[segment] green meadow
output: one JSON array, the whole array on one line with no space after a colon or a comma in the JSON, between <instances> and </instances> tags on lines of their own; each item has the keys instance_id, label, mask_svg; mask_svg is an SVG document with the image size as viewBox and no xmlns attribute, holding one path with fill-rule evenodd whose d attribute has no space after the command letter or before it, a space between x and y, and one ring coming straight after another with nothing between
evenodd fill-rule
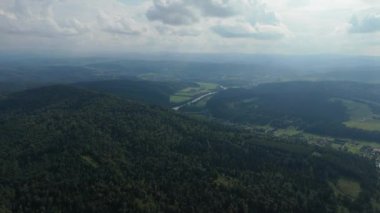
<instances>
[{"instance_id":1,"label":"green meadow","mask_svg":"<svg viewBox=\"0 0 380 213\"><path fill-rule=\"evenodd\" d=\"M345 106L350 117L348 121L344 122L344 123L347 127L361 129L371 131L380 131L380 122L379 115L373 113L373 112L370 107L366 104L353 101L346 100L342 100L342 102Z\"/></svg>"},{"instance_id":2,"label":"green meadow","mask_svg":"<svg viewBox=\"0 0 380 213\"><path fill-rule=\"evenodd\" d=\"M193 99L204 94L217 90L219 86L219 85L214 83L196 82L197 85L195 86L188 87L178 91L170 97L170 102L176 104L177 104L192 100Z\"/></svg>"}]
</instances>

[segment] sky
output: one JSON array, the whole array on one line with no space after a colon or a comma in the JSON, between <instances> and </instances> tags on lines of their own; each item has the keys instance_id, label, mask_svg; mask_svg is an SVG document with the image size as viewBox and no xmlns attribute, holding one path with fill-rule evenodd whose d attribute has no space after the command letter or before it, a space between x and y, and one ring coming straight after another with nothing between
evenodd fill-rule
<instances>
[{"instance_id":1,"label":"sky","mask_svg":"<svg viewBox=\"0 0 380 213\"><path fill-rule=\"evenodd\" d=\"M0 0L0 52L17 52L21 53L38 52L49 54L56 53L81 54L107 54L168 52L195 53L241 53L264 54L332 54L365 55L380 55L380 0Z\"/></svg>"}]
</instances>

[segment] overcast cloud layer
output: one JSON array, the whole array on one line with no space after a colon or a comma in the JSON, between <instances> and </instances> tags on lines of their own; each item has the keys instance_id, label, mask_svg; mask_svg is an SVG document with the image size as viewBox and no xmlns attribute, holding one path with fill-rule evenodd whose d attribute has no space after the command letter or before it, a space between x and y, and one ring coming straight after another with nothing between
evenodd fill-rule
<instances>
[{"instance_id":1,"label":"overcast cloud layer","mask_svg":"<svg viewBox=\"0 0 380 213\"><path fill-rule=\"evenodd\" d=\"M221 52L295 54L339 54L380 55L380 1L374 0L228 0L0 0L0 52L58 52L84 54L168 51L173 52Z\"/></svg>"}]
</instances>

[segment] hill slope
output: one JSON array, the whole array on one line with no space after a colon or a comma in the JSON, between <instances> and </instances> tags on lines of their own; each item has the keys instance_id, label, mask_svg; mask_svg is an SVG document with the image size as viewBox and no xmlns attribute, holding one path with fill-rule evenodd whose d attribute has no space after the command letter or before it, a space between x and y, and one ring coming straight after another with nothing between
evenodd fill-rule
<instances>
[{"instance_id":1,"label":"hill slope","mask_svg":"<svg viewBox=\"0 0 380 213\"><path fill-rule=\"evenodd\" d=\"M101 81L87 82L72 84L77 87L83 88L114 95L120 97L151 104L154 104L164 106L170 106L170 96L179 90L192 85L191 83L177 82L156 82L152 81L132 80L109 80L105 81Z\"/></svg>"},{"instance_id":2,"label":"hill slope","mask_svg":"<svg viewBox=\"0 0 380 213\"><path fill-rule=\"evenodd\" d=\"M380 141L380 129L375 127L380 125L380 85L355 83L349 82L289 82L285 83L273 83L260 85L251 89L233 89L219 93L210 100L207 107L214 116L236 122L264 125L270 125L276 127L285 128L290 126L294 126L308 132L331 136L376 141Z\"/></svg>"},{"instance_id":3,"label":"hill slope","mask_svg":"<svg viewBox=\"0 0 380 213\"><path fill-rule=\"evenodd\" d=\"M353 212L372 212L372 200L377 192L377 175L373 164L362 158L326 149L272 139L253 133L187 117L157 107L153 107L126 101L105 95L64 86L53 86L14 94L0 101L0 212L7 212L229 212L335 212L345 207Z\"/></svg>"}]
</instances>

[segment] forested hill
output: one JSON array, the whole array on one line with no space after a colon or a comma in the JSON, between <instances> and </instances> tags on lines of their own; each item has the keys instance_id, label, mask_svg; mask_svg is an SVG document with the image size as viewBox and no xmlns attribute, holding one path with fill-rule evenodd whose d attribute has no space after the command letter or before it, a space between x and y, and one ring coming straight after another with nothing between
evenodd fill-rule
<instances>
[{"instance_id":1,"label":"forested hill","mask_svg":"<svg viewBox=\"0 0 380 213\"><path fill-rule=\"evenodd\" d=\"M377 201L377 175L373 163L359 157L331 150L268 138L251 132L191 118L157 107L144 105L89 91L65 86L54 86L31 90L11 95L0 101L0 212L187 212L334 212L345 210L352 212L374 212Z\"/></svg>"},{"instance_id":2,"label":"forested hill","mask_svg":"<svg viewBox=\"0 0 380 213\"><path fill-rule=\"evenodd\" d=\"M157 82L153 81L133 80L105 80L103 81L98 81L77 83L73 84L73 86L92 90L104 93L111 94L116 96L146 103L164 106L170 106L170 96L179 90L192 85L195 83L177 82Z\"/></svg>"},{"instance_id":3,"label":"forested hill","mask_svg":"<svg viewBox=\"0 0 380 213\"><path fill-rule=\"evenodd\" d=\"M213 116L235 122L262 125L269 125L279 128L287 128L292 126L310 133L341 138L351 138L357 140L364 140L377 142L380 141L380 84L368 84L349 82L284 82L278 83L263 84L253 88L248 89L240 88L220 92L207 103L207 107Z\"/></svg>"}]
</instances>

